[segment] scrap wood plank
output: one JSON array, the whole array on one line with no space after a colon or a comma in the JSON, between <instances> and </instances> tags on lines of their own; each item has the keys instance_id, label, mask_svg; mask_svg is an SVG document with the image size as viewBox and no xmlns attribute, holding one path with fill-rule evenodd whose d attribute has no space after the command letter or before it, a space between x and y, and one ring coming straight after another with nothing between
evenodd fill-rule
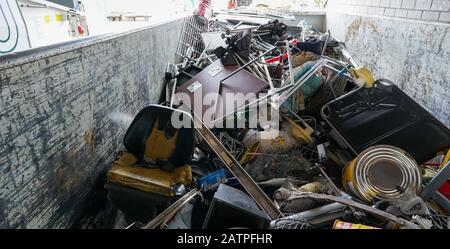
<instances>
[{"instance_id":1,"label":"scrap wood plank","mask_svg":"<svg viewBox=\"0 0 450 249\"><path fill-rule=\"evenodd\" d=\"M262 190L248 174L245 170L240 164L231 154L220 142L215 136L195 114L194 115L195 128L201 136L209 145L223 162L230 171L238 180L247 192L262 209L264 211L265 211L269 218L273 220L282 217L283 215L280 211L275 205L272 201Z\"/></svg>"}]
</instances>

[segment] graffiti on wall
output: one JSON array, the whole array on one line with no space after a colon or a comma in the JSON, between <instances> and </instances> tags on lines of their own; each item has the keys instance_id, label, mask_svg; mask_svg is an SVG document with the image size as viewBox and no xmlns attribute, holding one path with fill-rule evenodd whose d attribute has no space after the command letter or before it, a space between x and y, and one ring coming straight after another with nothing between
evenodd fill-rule
<instances>
[{"instance_id":1,"label":"graffiti on wall","mask_svg":"<svg viewBox=\"0 0 450 249\"><path fill-rule=\"evenodd\" d=\"M0 55L20 50L26 49L31 47L28 36L25 23L19 6L16 0L2 0L0 3Z\"/></svg>"}]
</instances>

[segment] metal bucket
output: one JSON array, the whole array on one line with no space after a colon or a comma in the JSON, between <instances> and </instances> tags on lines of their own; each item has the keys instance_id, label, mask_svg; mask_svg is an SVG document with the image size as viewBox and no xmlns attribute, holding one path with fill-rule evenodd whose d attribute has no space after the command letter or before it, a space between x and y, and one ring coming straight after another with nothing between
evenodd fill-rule
<instances>
[{"instance_id":1,"label":"metal bucket","mask_svg":"<svg viewBox=\"0 0 450 249\"><path fill-rule=\"evenodd\" d=\"M378 145L367 148L363 151L352 161L346 166L343 172L343 185L346 190L362 200L370 203L374 200L379 200L392 201L399 198L404 193L418 193L421 187L422 182L420 169L417 163L408 153L397 147L386 145Z\"/></svg>"}]
</instances>

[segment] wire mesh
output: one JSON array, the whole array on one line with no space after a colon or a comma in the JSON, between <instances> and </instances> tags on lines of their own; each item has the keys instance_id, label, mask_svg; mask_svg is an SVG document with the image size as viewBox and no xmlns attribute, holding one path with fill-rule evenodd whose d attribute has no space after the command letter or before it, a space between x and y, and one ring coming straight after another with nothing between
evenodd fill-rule
<instances>
[{"instance_id":1,"label":"wire mesh","mask_svg":"<svg viewBox=\"0 0 450 249\"><path fill-rule=\"evenodd\" d=\"M312 163L319 163L319 158L316 143L313 143L305 145L299 144L296 147L296 148L305 159Z\"/></svg>"},{"instance_id":2,"label":"wire mesh","mask_svg":"<svg viewBox=\"0 0 450 249\"><path fill-rule=\"evenodd\" d=\"M242 143L235 139L225 132L219 132L218 134L214 134L218 137L219 140L230 153L232 156L238 160L240 160L243 155L245 151L245 147ZM222 168L225 166L221 160L221 159L217 157L212 160L216 168Z\"/></svg>"},{"instance_id":3,"label":"wire mesh","mask_svg":"<svg viewBox=\"0 0 450 249\"><path fill-rule=\"evenodd\" d=\"M185 17L182 29L180 39L178 45L176 54L179 60L188 59L194 59L198 58L204 49L204 45L201 37L201 33L207 31L208 27L208 24L199 19L194 16Z\"/></svg>"}]
</instances>

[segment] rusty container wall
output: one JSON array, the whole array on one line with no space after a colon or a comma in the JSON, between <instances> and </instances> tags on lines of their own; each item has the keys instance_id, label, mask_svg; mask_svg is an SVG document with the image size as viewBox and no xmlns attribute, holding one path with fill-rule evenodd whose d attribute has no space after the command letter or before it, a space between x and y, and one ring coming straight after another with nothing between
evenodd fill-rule
<instances>
[{"instance_id":1,"label":"rusty container wall","mask_svg":"<svg viewBox=\"0 0 450 249\"><path fill-rule=\"evenodd\" d=\"M132 117L144 106L158 101L163 85L164 70L167 62L174 61L178 39L182 25L182 20L176 20L125 33L102 36L26 51L0 58L0 228L64 228L71 227L83 208L91 201L88 194L97 180L114 158L117 151L122 148L122 140L127 127L113 120L115 114L123 112Z\"/></svg>"}]
</instances>

